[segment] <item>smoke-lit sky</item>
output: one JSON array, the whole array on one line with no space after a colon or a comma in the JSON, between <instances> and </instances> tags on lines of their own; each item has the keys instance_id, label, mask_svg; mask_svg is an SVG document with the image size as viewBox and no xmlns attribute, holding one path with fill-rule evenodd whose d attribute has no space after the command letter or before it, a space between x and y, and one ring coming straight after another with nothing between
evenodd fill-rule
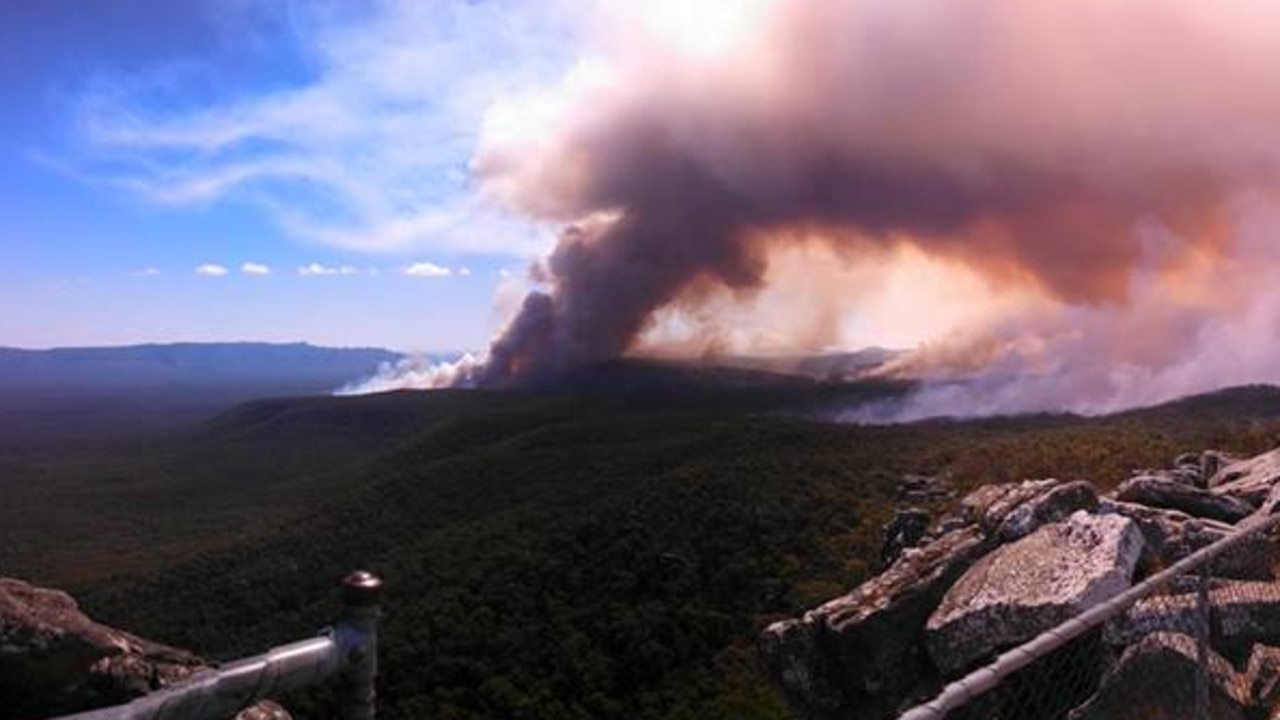
<instances>
[{"instance_id":1,"label":"smoke-lit sky","mask_svg":"<svg viewBox=\"0 0 1280 720\"><path fill-rule=\"evenodd\" d=\"M0 345L37 346L179 340L266 339L433 350L482 347L500 323L493 300L504 275L520 273L546 242L544 229L512 219L473 196L468 166L486 108L510 87L535 85L558 76L569 64L564 17L547 5L518 0L377 2L254 0L45 0L0 4Z\"/></svg>"},{"instance_id":2,"label":"smoke-lit sky","mask_svg":"<svg viewBox=\"0 0 1280 720\"><path fill-rule=\"evenodd\" d=\"M409 368L379 386L516 382L631 353L802 352L876 344L915 348L893 371L966 383L916 397L914 414L1064 408L1100 411L1230 384L1280 380L1280 202L1280 12L1271 0L986 0L969 4L931 0L416 0L374 2L56 0L1 5L4 158L0 170L0 260L11 275L1 287L0 342L27 345L232 337L485 350L459 367Z\"/></svg>"}]
</instances>

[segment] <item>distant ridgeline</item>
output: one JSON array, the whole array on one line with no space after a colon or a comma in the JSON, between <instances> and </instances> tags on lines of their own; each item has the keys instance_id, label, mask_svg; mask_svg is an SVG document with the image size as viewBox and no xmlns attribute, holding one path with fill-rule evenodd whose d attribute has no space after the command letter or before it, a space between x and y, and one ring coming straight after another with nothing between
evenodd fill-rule
<instances>
[{"instance_id":1,"label":"distant ridgeline","mask_svg":"<svg viewBox=\"0 0 1280 720\"><path fill-rule=\"evenodd\" d=\"M252 343L176 343L117 347L63 348L44 350L0 348L0 391L51 389L123 389L177 385L205 386L249 383L262 384L315 385L321 391L375 372L380 363L398 361L403 355L388 350L369 348L323 348L304 343L282 344Z\"/></svg>"},{"instance_id":2,"label":"distant ridgeline","mask_svg":"<svg viewBox=\"0 0 1280 720\"><path fill-rule=\"evenodd\" d=\"M307 344L225 343L182 343L113 347L36 350L0 348L0 448L48 446L69 442L99 443L158 430L167 430L203 420L240 402L267 397L326 395L336 388L374 374L383 363L393 363L404 356L388 350L364 348L323 348Z\"/></svg>"}]
</instances>

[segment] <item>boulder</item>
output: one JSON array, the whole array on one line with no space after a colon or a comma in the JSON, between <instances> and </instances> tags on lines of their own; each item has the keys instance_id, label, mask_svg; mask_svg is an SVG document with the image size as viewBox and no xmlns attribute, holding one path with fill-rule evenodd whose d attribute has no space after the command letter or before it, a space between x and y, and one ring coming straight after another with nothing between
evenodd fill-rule
<instances>
[{"instance_id":1,"label":"boulder","mask_svg":"<svg viewBox=\"0 0 1280 720\"><path fill-rule=\"evenodd\" d=\"M975 524L985 533L1007 542L1025 536L1043 524L1060 520L1080 509L1093 509L1097 503L1097 494L1092 485L1083 481L1064 483L1054 478L993 485L985 485L965 496L960 502L958 508L939 522L938 532L944 533Z\"/></svg>"},{"instance_id":2,"label":"boulder","mask_svg":"<svg viewBox=\"0 0 1280 720\"><path fill-rule=\"evenodd\" d=\"M1201 453L1199 461L1202 475L1205 479L1207 487L1213 487L1213 478L1226 466L1239 461L1238 457L1216 450L1207 450Z\"/></svg>"},{"instance_id":3,"label":"boulder","mask_svg":"<svg viewBox=\"0 0 1280 720\"><path fill-rule=\"evenodd\" d=\"M985 533L994 534L1006 516L1022 504L1037 497L1059 485L1058 480L1048 479L1012 483L985 485L966 495L960 502L959 507L952 517L953 521L957 521L965 525L978 525Z\"/></svg>"},{"instance_id":4,"label":"boulder","mask_svg":"<svg viewBox=\"0 0 1280 720\"><path fill-rule=\"evenodd\" d=\"M66 713L94 706L124 702L186 676L203 666L200 660L194 656L96 623L83 614L70 596L61 591L36 587L16 579L0 579L0 705L17 717Z\"/></svg>"},{"instance_id":5,"label":"boulder","mask_svg":"<svg viewBox=\"0 0 1280 720\"><path fill-rule=\"evenodd\" d=\"M1276 502L1274 497L1280 484L1280 455L1280 451L1273 451L1247 460L1238 461L1223 468L1215 477L1215 484L1211 487L1214 493L1240 500L1256 508L1267 508L1268 513L1275 508Z\"/></svg>"},{"instance_id":6,"label":"boulder","mask_svg":"<svg viewBox=\"0 0 1280 720\"><path fill-rule=\"evenodd\" d=\"M98 623L87 617L69 595L59 590L37 587L12 578L0 578L0 707L6 720L18 720L72 713L98 707L124 703L185 678L208 665L198 657L186 651L156 643ZM288 717L258 714L257 718Z\"/></svg>"},{"instance_id":7,"label":"boulder","mask_svg":"<svg viewBox=\"0 0 1280 720\"><path fill-rule=\"evenodd\" d=\"M1235 526L1212 520L1194 518L1180 511L1154 508L1134 503L1127 503L1105 498L1100 500L1097 511L1101 514L1118 514L1129 518L1136 523L1144 538L1144 552L1139 564L1140 575L1145 576L1169 566L1196 551L1224 538L1236 530ZM1273 580L1273 568L1279 559L1276 544L1265 536L1259 535L1243 542L1236 551L1219 557L1212 568L1212 574L1216 577L1246 580Z\"/></svg>"},{"instance_id":8,"label":"boulder","mask_svg":"<svg viewBox=\"0 0 1280 720\"><path fill-rule=\"evenodd\" d=\"M1191 717L1195 704L1195 692L1198 669L1196 640L1186 634L1159 632L1144 637L1124 651L1117 663L1104 674L1095 695L1069 715L1070 720L1159 720ZM1208 655L1210 716L1213 720L1246 720L1250 710L1249 684L1244 677L1234 671L1229 662L1211 650Z\"/></svg>"},{"instance_id":9,"label":"boulder","mask_svg":"<svg viewBox=\"0 0 1280 720\"><path fill-rule=\"evenodd\" d=\"M1202 453L1192 452L1185 452L1176 456L1173 461L1173 466L1194 465L1199 469Z\"/></svg>"},{"instance_id":10,"label":"boulder","mask_svg":"<svg viewBox=\"0 0 1280 720\"><path fill-rule=\"evenodd\" d=\"M1143 547L1143 536L1133 521L1118 515L1091 515L1079 511L1064 522L1047 525L1021 540L998 548L972 566L948 592L926 623L925 644L937 668L945 675L952 676L1004 648L1023 642L1096 604L1128 588Z\"/></svg>"},{"instance_id":11,"label":"boulder","mask_svg":"<svg viewBox=\"0 0 1280 720\"><path fill-rule=\"evenodd\" d=\"M1182 484L1200 488L1208 487L1197 458L1196 462L1188 462L1184 456L1180 456L1172 468L1144 469L1133 472L1130 477L1154 477L1172 481Z\"/></svg>"},{"instance_id":12,"label":"boulder","mask_svg":"<svg viewBox=\"0 0 1280 720\"><path fill-rule=\"evenodd\" d=\"M1251 650L1244 675L1246 686L1255 705L1264 708L1274 708L1280 700L1280 647L1258 644Z\"/></svg>"},{"instance_id":13,"label":"boulder","mask_svg":"<svg viewBox=\"0 0 1280 720\"><path fill-rule=\"evenodd\" d=\"M928 512L918 508L912 507L898 510L893 518L882 530L883 541L881 552L881 565L886 568L896 560L904 550L918 546L925 536L932 518Z\"/></svg>"},{"instance_id":14,"label":"boulder","mask_svg":"<svg viewBox=\"0 0 1280 720\"><path fill-rule=\"evenodd\" d=\"M1054 486L1014 507L1000 521L996 534L1000 541L1009 542L1025 537L1044 525L1064 520L1079 510L1093 510L1097 508L1099 500L1096 490L1089 482L1075 481Z\"/></svg>"},{"instance_id":15,"label":"boulder","mask_svg":"<svg viewBox=\"0 0 1280 720\"><path fill-rule=\"evenodd\" d=\"M949 480L943 476L935 476L906 473L898 483L898 500L909 502L926 502L954 497L954 491Z\"/></svg>"},{"instance_id":16,"label":"boulder","mask_svg":"<svg viewBox=\"0 0 1280 720\"><path fill-rule=\"evenodd\" d=\"M1229 651L1246 651L1256 643L1280 645L1280 583L1218 580L1212 584L1208 594L1212 610L1210 618L1215 647ZM1196 611L1196 595L1190 586L1183 592L1148 597L1138 602L1126 612L1109 621L1104 628L1104 640L1113 645L1128 645L1154 632L1165 631L1189 632L1195 627Z\"/></svg>"},{"instance_id":17,"label":"boulder","mask_svg":"<svg viewBox=\"0 0 1280 720\"><path fill-rule=\"evenodd\" d=\"M1234 497L1217 492L1205 490L1156 476L1145 475L1129 479L1118 488L1115 494L1116 500L1141 504L1153 507L1178 510L1193 516L1213 519L1231 523L1237 522L1252 514L1256 507Z\"/></svg>"},{"instance_id":18,"label":"boulder","mask_svg":"<svg viewBox=\"0 0 1280 720\"><path fill-rule=\"evenodd\" d=\"M759 650L765 670L780 688L792 713L803 720L879 718L892 713L911 692L917 691L929 668L920 648L922 626L949 587L991 547L984 534L974 526L946 534L921 547L908 549L888 570L845 595L805 614L803 618L772 624L761 635Z\"/></svg>"},{"instance_id":19,"label":"boulder","mask_svg":"<svg viewBox=\"0 0 1280 720\"><path fill-rule=\"evenodd\" d=\"M1200 468L1199 464L1188 464L1186 465L1178 465L1171 469L1164 471L1162 475L1176 482L1199 488L1206 488L1207 484Z\"/></svg>"},{"instance_id":20,"label":"boulder","mask_svg":"<svg viewBox=\"0 0 1280 720\"><path fill-rule=\"evenodd\" d=\"M1244 480L1251 480L1268 485L1275 484L1276 480L1280 478L1280 448L1247 459L1231 461L1219 468L1209 480L1209 488L1215 488Z\"/></svg>"}]
</instances>

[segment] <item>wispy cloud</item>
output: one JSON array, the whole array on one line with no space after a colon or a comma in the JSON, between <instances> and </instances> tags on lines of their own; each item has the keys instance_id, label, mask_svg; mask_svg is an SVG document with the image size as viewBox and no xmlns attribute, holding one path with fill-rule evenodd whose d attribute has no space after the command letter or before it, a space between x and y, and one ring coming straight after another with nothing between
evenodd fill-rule
<instances>
[{"instance_id":1,"label":"wispy cloud","mask_svg":"<svg viewBox=\"0 0 1280 720\"><path fill-rule=\"evenodd\" d=\"M241 265L241 272L246 275L257 276L266 276L271 274L271 268L264 264L252 262L246 262Z\"/></svg>"},{"instance_id":2,"label":"wispy cloud","mask_svg":"<svg viewBox=\"0 0 1280 720\"><path fill-rule=\"evenodd\" d=\"M338 266L328 266L318 263L313 262L298 268L298 275L306 277L335 276L353 276L361 273L360 269L355 267L346 265ZM376 274L372 269L369 274Z\"/></svg>"},{"instance_id":3,"label":"wispy cloud","mask_svg":"<svg viewBox=\"0 0 1280 720\"><path fill-rule=\"evenodd\" d=\"M152 266L148 266L139 269L130 274L135 277L152 277L160 275L161 273L160 269Z\"/></svg>"},{"instance_id":4,"label":"wispy cloud","mask_svg":"<svg viewBox=\"0 0 1280 720\"><path fill-rule=\"evenodd\" d=\"M98 83L79 99L79 127L100 162L92 171L152 202L170 204L211 203L234 197L259 203L283 231L300 238L361 251L392 251L413 248L522 255L538 249L547 240L543 229L508 216L474 191L467 170L484 116L495 100L518 89L545 84L565 70L572 29L558 3L528 3L523 0L391 0L353 21L349 13L337 20L320 11L299 26L303 50L314 59L316 72L309 82L190 110L190 103L168 102L150 89L123 79Z\"/></svg>"},{"instance_id":5,"label":"wispy cloud","mask_svg":"<svg viewBox=\"0 0 1280 720\"><path fill-rule=\"evenodd\" d=\"M225 266L213 263L207 263L197 266L193 271L198 275L208 277L219 277L226 276L229 271Z\"/></svg>"},{"instance_id":6,"label":"wispy cloud","mask_svg":"<svg viewBox=\"0 0 1280 720\"><path fill-rule=\"evenodd\" d=\"M404 268L403 273L409 276L423 278L438 278L451 276L454 272L450 269L430 262L419 262Z\"/></svg>"}]
</instances>

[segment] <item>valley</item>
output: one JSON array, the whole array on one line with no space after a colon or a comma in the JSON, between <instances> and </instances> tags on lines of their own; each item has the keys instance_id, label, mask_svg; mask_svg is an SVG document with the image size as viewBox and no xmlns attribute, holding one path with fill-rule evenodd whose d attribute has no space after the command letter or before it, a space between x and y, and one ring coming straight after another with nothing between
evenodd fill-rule
<instances>
[{"instance_id":1,"label":"valley","mask_svg":"<svg viewBox=\"0 0 1280 720\"><path fill-rule=\"evenodd\" d=\"M1135 467L1156 466L1183 450L1215 447L1246 454L1271 448L1280 434L1280 389L1245 387L1098 419L1065 415L870 426L824 423L805 410L902 393L895 385L713 382L718 373L673 377L670 370L630 366L601 369L586 390L405 392L356 397L311 397L253 401L196 424L90 450L28 449L3 456L0 563L7 575L72 591L92 617L215 658L232 657L309 634L333 617L332 581L356 566L375 570L389 582L381 660L380 716L392 718L786 718L780 700L758 667L753 643L762 626L843 592L877 571L882 526L898 507L898 483L906 473L949 474L958 493L984 483L1036 477L1089 478L1104 488L1119 483ZM322 713L323 697L288 698L300 718Z\"/></svg>"}]
</instances>

